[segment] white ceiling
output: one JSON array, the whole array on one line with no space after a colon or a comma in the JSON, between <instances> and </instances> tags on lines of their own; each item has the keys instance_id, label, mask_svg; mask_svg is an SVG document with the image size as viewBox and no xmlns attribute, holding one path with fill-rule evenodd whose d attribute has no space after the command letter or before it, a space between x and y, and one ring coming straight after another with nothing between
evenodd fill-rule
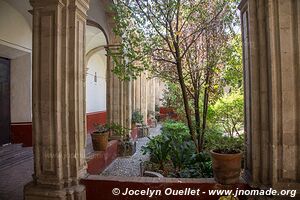
<instances>
[{"instance_id":1,"label":"white ceiling","mask_svg":"<svg viewBox=\"0 0 300 200\"><path fill-rule=\"evenodd\" d=\"M87 25L86 30L86 53L93 49L97 47L106 45L106 39L104 34L100 29L93 26L91 26Z\"/></svg>"}]
</instances>

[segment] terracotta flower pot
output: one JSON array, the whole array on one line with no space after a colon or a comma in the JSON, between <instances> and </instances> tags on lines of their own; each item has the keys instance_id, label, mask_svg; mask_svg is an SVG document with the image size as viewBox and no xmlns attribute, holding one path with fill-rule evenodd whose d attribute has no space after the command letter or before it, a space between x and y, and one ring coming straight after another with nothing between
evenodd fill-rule
<instances>
[{"instance_id":1,"label":"terracotta flower pot","mask_svg":"<svg viewBox=\"0 0 300 200\"><path fill-rule=\"evenodd\" d=\"M241 170L241 166L242 152L237 153L233 154L227 154L217 153L213 151L211 151L212 163L214 178L218 183L223 184L234 184L239 182L240 174Z\"/></svg>"},{"instance_id":2,"label":"terracotta flower pot","mask_svg":"<svg viewBox=\"0 0 300 200\"><path fill-rule=\"evenodd\" d=\"M108 143L108 140L109 132L101 133L95 132L91 134L92 138L93 149L96 151L105 151L107 147Z\"/></svg>"}]
</instances>

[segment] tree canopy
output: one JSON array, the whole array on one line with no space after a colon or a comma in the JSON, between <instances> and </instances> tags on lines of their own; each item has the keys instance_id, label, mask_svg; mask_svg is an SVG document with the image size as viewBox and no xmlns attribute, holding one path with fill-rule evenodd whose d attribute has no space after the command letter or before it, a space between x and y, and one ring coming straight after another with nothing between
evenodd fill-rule
<instances>
[{"instance_id":1,"label":"tree canopy","mask_svg":"<svg viewBox=\"0 0 300 200\"><path fill-rule=\"evenodd\" d=\"M234 32L233 26L238 22L236 15L236 0L134 0L130 1L126 0L116 0L113 9L116 14L115 19L116 23L115 32L120 40L120 48L113 52L110 52L115 62L114 72L121 78L126 80L137 77L142 71L146 70L150 71L152 75L166 81L173 82L180 89L186 121L192 138L198 151L201 151L203 147L203 138L206 128L206 121L209 101L214 95L218 89L219 75L225 65L224 61L229 42L227 42L233 38Z\"/></svg>"}]
</instances>

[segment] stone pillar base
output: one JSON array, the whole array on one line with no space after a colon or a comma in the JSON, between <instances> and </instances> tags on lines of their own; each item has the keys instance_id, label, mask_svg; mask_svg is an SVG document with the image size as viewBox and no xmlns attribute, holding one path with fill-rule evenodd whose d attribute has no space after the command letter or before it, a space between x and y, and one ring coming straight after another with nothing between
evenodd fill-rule
<instances>
[{"instance_id":1,"label":"stone pillar base","mask_svg":"<svg viewBox=\"0 0 300 200\"><path fill-rule=\"evenodd\" d=\"M29 182L24 188L24 200L86 200L86 195L85 186L81 185L73 186L68 188L58 189L46 187L38 185L36 185L32 182Z\"/></svg>"}]
</instances>

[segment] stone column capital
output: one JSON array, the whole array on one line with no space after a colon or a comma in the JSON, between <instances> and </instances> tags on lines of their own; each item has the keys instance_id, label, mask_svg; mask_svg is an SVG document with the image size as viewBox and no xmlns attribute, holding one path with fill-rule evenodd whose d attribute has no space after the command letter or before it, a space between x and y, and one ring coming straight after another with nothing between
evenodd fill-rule
<instances>
[{"instance_id":1,"label":"stone column capital","mask_svg":"<svg viewBox=\"0 0 300 200\"><path fill-rule=\"evenodd\" d=\"M40 8L52 6L56 5L60 5L59 4L64 6L66 4L66 0L29 0L30 3L33 8Z\"/></svg>"},{"instance_id":2,"label":"stone column capital","mask_svg":"<svg viewBox=\"0 0 300 200\"><path fill-rule=\"evenodd\" d=\"M53 6L63 6L61 7L67 6L70 8L76 8L83 12L86 17L86 13L89 8L89 1L91 0L75 0L71 1L63 0L29 0L30 2L30 3L34 9L47 8L49 8Z\"/></svg>"}]
</instances>

